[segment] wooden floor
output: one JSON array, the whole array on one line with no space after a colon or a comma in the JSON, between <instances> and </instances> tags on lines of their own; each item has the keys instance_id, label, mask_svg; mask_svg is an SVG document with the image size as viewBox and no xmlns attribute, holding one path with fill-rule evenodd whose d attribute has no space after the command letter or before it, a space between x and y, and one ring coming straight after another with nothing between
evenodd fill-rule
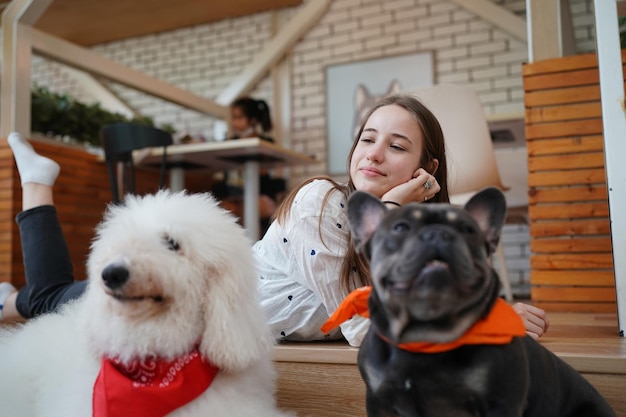
<instances>
[{"instance_id":1,"label":"wooden floor","mask_svg":"<svg viewBox=\"0 0 626 417\"><path fill-rule=\"evenodd\" d=\"M364 400L364 387L356 365L357 350L343 343L290 343L277 346L275 352L275 363L279 373L278 388L278 403L283 408L295 411L302 417L365 417ZM541 343L579 371L604 395L620 417L626 417L626 339L618 335L617 319L615 315L549 313L550 327L548 333L540 339Z\"/></svg>"},{"instance_id":2,"label":"wooden floor","mask_svg":"<svg viewBox=\"0 0 626 417\"><path fill-rule=\"evenodd\" d=\"M604 371L608 373L615 373L626 374L626 338L620 337L617 322L617 318L613 315L599 314L549 313L550 327L547 333L540 339L540 343L557 354L577 369L600 371Z\"/></svg>"}]
</instances>

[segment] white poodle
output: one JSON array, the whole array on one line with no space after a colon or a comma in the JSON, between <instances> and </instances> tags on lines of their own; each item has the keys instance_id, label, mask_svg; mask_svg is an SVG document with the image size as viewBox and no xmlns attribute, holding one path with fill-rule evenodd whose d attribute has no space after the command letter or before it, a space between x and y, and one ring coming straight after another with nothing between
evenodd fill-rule
<instances>
[{"instance_id":1,"label":"white poodle","mask_svg":"<svg viewBox=\"0 0 626 417\"><path fill-rule=\"evenodd\" d=\"M257 299L256 276L250 243L232 216L220 208L210 195L161 192L155 195L127 198L124 206L110 206L97 232L88 262L89 282L85 296L55 314L49 314L31 321L16 331L6 332L0 338L0 415L14 417L124 417L147 416L278 417L288 415L276 410L274 398L275 383L271 357L273 342Z\"/></svg>"}]
</instances>

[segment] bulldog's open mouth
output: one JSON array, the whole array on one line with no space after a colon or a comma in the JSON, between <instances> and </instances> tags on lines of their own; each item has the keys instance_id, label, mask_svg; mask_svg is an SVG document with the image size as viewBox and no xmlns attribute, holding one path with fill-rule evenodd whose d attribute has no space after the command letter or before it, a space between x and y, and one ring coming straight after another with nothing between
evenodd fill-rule
<instances>
[{"instance_id":1,"label":"bulldog's open mouth","mask_svg":"<svg viewBox=\"0 0 626 417\"><path fill-rule=\"evenodd\" d=\"M383 280L383 286L391 293L397 295L405 295L414 287L419 286L431 278L425 278L433 275L432 274L439 272L448 271L449 267L448 263L438 259L433 259L425 263L426 264L419 271L418 275L412 279L399 281L395 281L388 278Z\"/></svg>"},{"instance_id":2,"label":"bulldog's open mouth","mask_svg":"<svg viewBox=\"0 0 626 417\"><path fill-rule=\"evenodd\" d=\"M436 270L449 269L449 265L445 262L437 259L433 259L426 263L424 267L422 269L421 274L428 273L432 272Z\"/></svg>"}]
</instances>

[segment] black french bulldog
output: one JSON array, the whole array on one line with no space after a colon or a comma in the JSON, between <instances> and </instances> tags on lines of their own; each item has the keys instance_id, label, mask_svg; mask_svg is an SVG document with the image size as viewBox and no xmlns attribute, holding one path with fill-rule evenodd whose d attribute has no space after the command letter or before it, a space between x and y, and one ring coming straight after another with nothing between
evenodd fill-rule
<instances>
[{"instance_id":1,"label":"black french bulldog","mask_svg":"<svg viewBox=\"0 0 626 417\"><path fill-rule=\"evenodd\" d=\"M359 369L367 387L366 405L368 417L445 417L449 416L530 417L615 417L614 412L592 385L566 363L528 336L516 336L507 344L469 344L439 353L417 353L398 348L398 344L422 341L440 344L455 341L490 312L499 297L500 282L487 260L498 244L506 212L506 202L503 194L495 188L487 188L473 197L464 208L443 204L411 204L389 210L376 198L364 192L354 192L348 203L348 214L356 248L366 254L370 263L373 286L368 302L371 325L358 354Z\"/></svg>"}]
</instances>

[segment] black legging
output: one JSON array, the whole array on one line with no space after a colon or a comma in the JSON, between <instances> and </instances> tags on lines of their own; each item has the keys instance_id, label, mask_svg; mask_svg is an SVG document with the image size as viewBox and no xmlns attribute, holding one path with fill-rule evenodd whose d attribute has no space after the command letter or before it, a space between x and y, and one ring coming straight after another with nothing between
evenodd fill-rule
<instances>
[{"instance_id":1,"label":"black legging","mask_svg":"<svg viewBox=\"0 0 626 417\"><path fill-rule=\"evenodd\" d=\"M16 307L19 313L25 318L30 318L53 311L64 304L81 296L85 290L87 281L75 281L70 254L57 215L55 207L50 205L36 207L19 213L16 217L16 221L19 227L21 240L26 286L19 290L16 301Z\"/></svg>"}]
</instances>

